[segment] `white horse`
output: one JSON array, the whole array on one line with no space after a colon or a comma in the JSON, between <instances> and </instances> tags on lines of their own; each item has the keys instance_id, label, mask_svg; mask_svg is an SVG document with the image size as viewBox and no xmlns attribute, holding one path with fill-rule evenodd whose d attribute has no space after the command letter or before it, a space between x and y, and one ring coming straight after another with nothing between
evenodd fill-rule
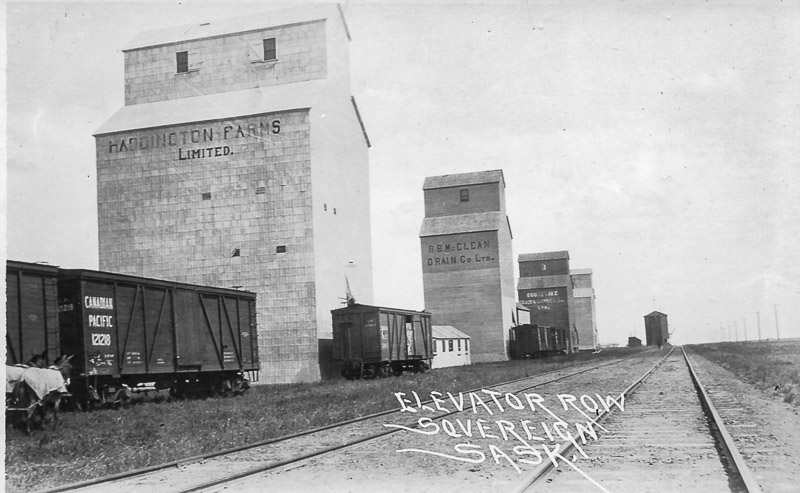
<instances>
[{"instance_id":1,"label":"white horse","mask_svg":"<svg viewBox=\"0 0 800 493\"><path fill-rule=\"evenodd\" d=\"M61 356L56 360L55 365L46 369L42 368L19 366L6 366L6 385L7 393L6 408L8 413L19 415L29 434L34 415L39 415L44 422L46 409L52 406L54 419L53 427L58 420L58 409L62 394L69 393L66 387L71 369L70 356Z\"/></svg>"}]
</instances>

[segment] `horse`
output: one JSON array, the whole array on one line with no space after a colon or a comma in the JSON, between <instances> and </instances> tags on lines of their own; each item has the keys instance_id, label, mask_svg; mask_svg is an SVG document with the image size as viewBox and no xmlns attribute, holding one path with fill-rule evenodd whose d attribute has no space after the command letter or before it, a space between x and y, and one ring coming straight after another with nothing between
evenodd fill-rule
<instances>
[{"instance_id":1,"label":"horse","mask_svg":"<svg viewBox=\"0 0 800 493\"><path fill-rule=\"evenodd\" d=\"M48 407L53 409L53 428L57 425L60 402L62 395L66 393L71 369L70 356L63 355L57 358L54 365L46 369L33 367L22 368L18 367L7 367L7 391L11 384L10 398L7 393L7 410L21 415L20 421L25 424L26 432L30 433L32 423L35 417L39 416L43 425Z\"/></svg>"},{"instance_id":2,"label":"horse","mask_svg":"<svg viewBox=\"0 0 800 493\"><path fill-rule=\"evenodd\" d=\"M29 367L44 368L46 364L47 350L46 350L41 353L33 355L29 361L25 364Z\"/></svg>"}]
</instances>

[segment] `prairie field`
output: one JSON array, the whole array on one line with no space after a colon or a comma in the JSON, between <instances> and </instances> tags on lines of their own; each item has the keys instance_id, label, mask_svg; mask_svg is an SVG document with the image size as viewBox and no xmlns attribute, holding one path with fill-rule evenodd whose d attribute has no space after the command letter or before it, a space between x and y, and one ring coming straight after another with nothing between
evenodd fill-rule
<instances>
[{"instance_id":1,"label":"prairie field","mask_svg":"<svg viewBox=\"0 0 800 493\"><path fill-rule=\"evenodd\" d=\"M690 350L722 366L742 379L763 390L779 397L785 402L800 407L800 340L790 340L774 341L754 341L718 343L687 346Z\"/></svg>"},{"instance_id":2,"label":"prairie field","mask_svg":"<svg viewBox=\"0 0 800 493\"><path fill-rule=\"evenodd\" d=\"M269 439L399 407L395 392L417 392L423 400L431 391L450 392L466 391L589 361L636 355L649 350L645 348L613 348L596 353L582 353L543 359L515 361L439 369L422 374L407 374L393 378L355 381L340 379L304 384L254 386L240 397L195 399L172 399L166 391L135 396L122 409L100 409L84 412L61 412L56 426L49 420L42 429L27 435L19 429L6 427L6 491L27 491L52 487L137 469Z\"/></svg>"}]
</instances>

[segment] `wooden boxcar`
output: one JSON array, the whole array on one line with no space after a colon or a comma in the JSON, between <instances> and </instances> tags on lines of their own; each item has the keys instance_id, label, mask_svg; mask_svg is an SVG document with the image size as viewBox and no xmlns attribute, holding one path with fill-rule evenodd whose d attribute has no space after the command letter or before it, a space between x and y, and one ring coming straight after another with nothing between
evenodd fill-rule
<instances>
[{"instance_id":1,"label":"wooden boxcar","mask_svg":"<svg viewBox=\"0 0 800 493\"><path fill-rule=\"evenodd\" d=\"M523 324L510 329L510 333L509 352L512 359L522 359L535 358L559 354L566 354L569 349L569 335L566 329L532 324Z\"/></svg>"},{"instance_id":2,"label":"wooden boxcar","mask_svg":"<svg viewBox=\"0 0 800 493\"><path fill-rule=\"evenodd\" d=\"M57 287L58 267L15 261L7 261L6 346L6 365L25 364L39 358L36 362L39 366L51 366L60 354Z\"/></svg>"},{"instance_id":3,"label":"wooden boxcar","mask_svg":"<svg viewBox=\"0 0 800 493\"><path fill-rule=\"evenodd\" d=\"M406 371L422 372L428 369L433 355L432 344L431 313L356 304L332 311L333 337L333 360L344 364L342 375L349 379L399 375Z\"/></svg>"},{"instance_id":4,"label":"wooden boxcar","mask_svg":"<svg viewBox=\"0 0 800 493\"><path fill-rule=\"evenodd\" d=\"M58 282L61 348L64 353L74 354L72 391L79 401L117 401L125 386L153 386L158 389L170 388L175 394L216 391L237 393L247 388L246 373L255 377L259 368L256 319L256 295L249 292L202 286L87 270L60 270Z\"/></svg>"}]
</instances>

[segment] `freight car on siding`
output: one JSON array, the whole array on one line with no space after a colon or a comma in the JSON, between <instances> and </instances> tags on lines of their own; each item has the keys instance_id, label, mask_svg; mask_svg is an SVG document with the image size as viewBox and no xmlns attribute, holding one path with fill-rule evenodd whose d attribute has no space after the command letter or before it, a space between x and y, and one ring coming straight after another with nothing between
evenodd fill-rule
<instances>
[{"instance_id":1,"label":"freight car on siding","mask_svg":"<svg viewBox=\"0 0 800 493\"><path fill-rule=\"evenodd\" d=\"M59 270L58 291L61 351L68 354L74 354L71 390L80 404L92 401L117 402L127 391L126 387L169 388L174 395L215 392L243 392L248 386L245 374L256 378L259 368L256 320L256 295L249 292L195 285L87 270Z\"/></svg>"},{"instance_id":2,"label":"freight car on siding","mask_svg":"<svg viewBox=\"0 0 800 493\"><path fill-rule=\"evenodd\" d=\"M333 360L344 364L342 375L348 379L353 379L399 375L406 371L423 372L430 368L430 363L433 356L431 313L357 304L353 304L344 308L332 310L333 338Z\"/></svg>"},{"instance_id":3,"label":"freight car on siding","mask_svg":"<svg viewBox=\"0 0 800 493\"><path fill-rule=\"evenodd\" d=\"M569 349L569 335L567 329L529 324L523 324L510 329L509 353L512 359L528 359L567 353Z\"/></svg>"},{"instance_id":4,"label":"freight car on siding","mask_svg":"<svg viewBox=\"0 0 800 493\"><path fill-rule=\"evenodd\" d=\"M58 267L25 262L7 261L6 286L7 290L6 319L6 365L26 364L39 357L38 366L48 366L53 364L60 355L57 282L58 274Z\"/></svg>"}]
</instances>

